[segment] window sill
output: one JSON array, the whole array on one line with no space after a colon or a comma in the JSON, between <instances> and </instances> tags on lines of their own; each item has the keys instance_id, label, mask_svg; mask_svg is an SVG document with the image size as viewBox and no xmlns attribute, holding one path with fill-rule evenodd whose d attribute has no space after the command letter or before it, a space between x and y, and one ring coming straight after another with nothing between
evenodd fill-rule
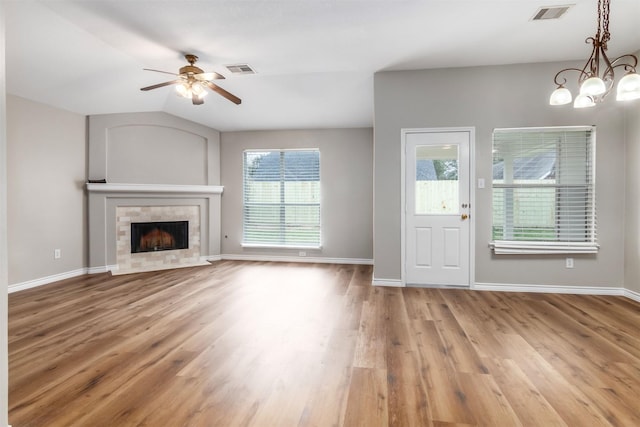
<instances>
[{"instance_id":1,"label":"window sill","mask_svg":"<svg viewBox=\"0 0 640 427\"><path fill-rule=\"evenodd\" d=\"M511 241L493 241L488 244L496 255L523 254L594 254L598 252L600 246L596 243L587 243L533 242Z\"/></svg>"},{"instance_id":2,"label":"window sill","mask_svg":"<svg viewBox=\"0 0 640 427\"><path fill-rule=\"evenodd\" d=\"M318 250L322 249L322 246L315 246L293 245L287 245L265 244L258 244L242 243L240 247L247 248L272 249L290 249L295 250L299 249L312 250Z\"/></svg>"}]
</instances>

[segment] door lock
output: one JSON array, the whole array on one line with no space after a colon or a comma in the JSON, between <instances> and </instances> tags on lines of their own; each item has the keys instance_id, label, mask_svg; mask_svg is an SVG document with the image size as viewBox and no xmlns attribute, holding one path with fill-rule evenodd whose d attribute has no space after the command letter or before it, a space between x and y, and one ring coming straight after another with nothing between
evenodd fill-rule
<instances>
[{"instance_id":1,"label":"door lock","mask_svg":"<svg viewBox=\"0 0 640 427\"><path fill-rule=\"evenodd\" d=\"M464 220L468 219L468 215L466 214L462 214L461 217L462 220Z\"/></svg>"}]
</instances>

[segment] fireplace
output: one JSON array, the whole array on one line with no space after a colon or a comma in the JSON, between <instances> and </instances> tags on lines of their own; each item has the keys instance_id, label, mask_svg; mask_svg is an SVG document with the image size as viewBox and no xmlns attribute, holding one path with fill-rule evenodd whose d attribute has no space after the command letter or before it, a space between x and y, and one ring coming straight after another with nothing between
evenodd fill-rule
<instances>
[{"instance_id":1,"label":"fireplace","mask_svg":"<svg viewBox=\"0 0 640 427\"><path fill-rule=\"evenodd\" d=\"M201 205L178 204L170 205L144 205L124 205L115 207L116 251L116 258L117 268L111 270L113 274L125 274L137 272L151 271L190 266L203 265L206 261L202 260L201 247L202 225ZM141 245L141 238L147 235L146 242ZM168 225L180 225L178 230ZM204 209L205 215L207 210L205 205Z\"/></svg>"},{"instance_id":2,"label":"fireplace","mask_svg":"<svg viewBox=\"0 0 640 427\"><path fill-rule=\"evenodd\" d=\"M189 249L189 221L164 221L162 222L131 222L131 253L150 252L185 249Z\"/></svg>"}]
</instances>

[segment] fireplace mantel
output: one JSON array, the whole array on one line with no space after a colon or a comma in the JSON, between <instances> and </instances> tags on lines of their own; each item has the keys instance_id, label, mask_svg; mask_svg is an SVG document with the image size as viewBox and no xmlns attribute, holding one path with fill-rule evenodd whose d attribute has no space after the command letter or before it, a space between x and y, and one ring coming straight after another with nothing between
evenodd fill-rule
<instances>
[{"instance_id":1,"label":"fireplace mantel","mask_svg":"<svg viewBox=\"0 0 640 427\"><path fill-rule=\"evenodd\" d=\"M180 185L158 184L138 184L116 183L87 183L86 185L88 192L123 193L169 193L192 194L222 194L223 190L223 186L205 185Z\"/></svg>"}]
</instances>

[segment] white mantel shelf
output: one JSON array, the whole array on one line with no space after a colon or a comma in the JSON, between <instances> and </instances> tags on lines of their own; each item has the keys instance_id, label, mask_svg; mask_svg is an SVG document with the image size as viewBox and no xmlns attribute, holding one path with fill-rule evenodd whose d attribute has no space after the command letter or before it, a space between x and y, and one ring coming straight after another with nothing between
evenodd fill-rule
<instances>
[{"instance_id":1,"label":"white mantel shelf","mask_svg":"<svg viewBox=\"0 0 640 427\"><path fill-rule=\"evenodd\" d=\"M201 185L179 185L157 184L137 184L115 183L87 183L86 186L89 192L124 193L170 193L193 194L221 194L223 191L223 186Z\"/></svg>"}]
</instances>

